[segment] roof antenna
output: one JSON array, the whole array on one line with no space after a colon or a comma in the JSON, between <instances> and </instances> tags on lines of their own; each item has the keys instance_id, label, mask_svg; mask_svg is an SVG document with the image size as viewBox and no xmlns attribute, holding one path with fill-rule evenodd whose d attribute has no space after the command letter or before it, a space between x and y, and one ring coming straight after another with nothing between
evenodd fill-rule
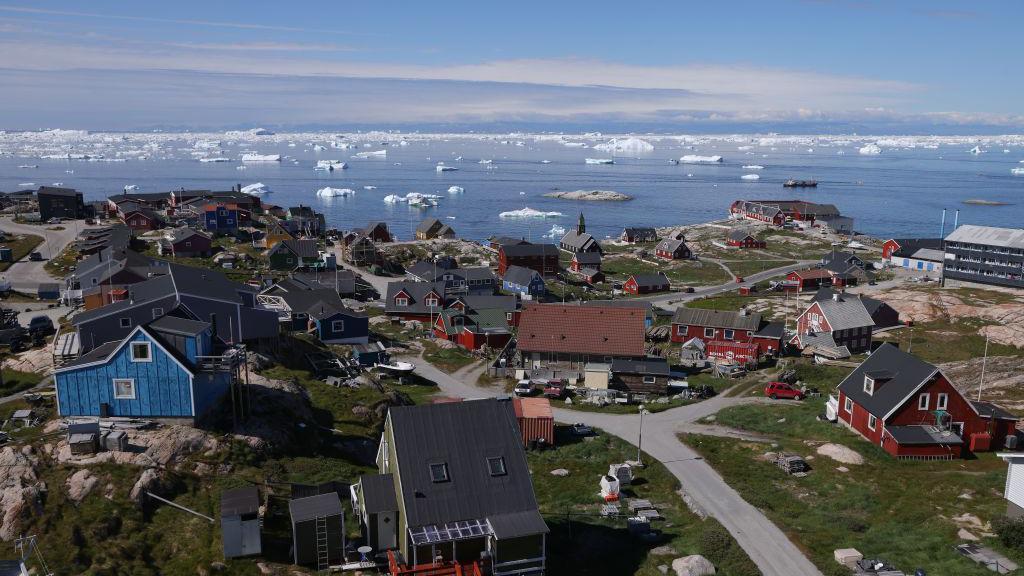
<instances>
[{"instance_id":1,"label":"roof antenna","mask_svg":"<svg viewBox=\"0 0 1024 576\"><path fill-rule=\"evenodd\" d=\"M987 355L989 344L989 335L986 334L986 340L980 377L977 400L981 402L982 394L982 389L984 381L987 359Z\"/></svg>"}]
</instances>

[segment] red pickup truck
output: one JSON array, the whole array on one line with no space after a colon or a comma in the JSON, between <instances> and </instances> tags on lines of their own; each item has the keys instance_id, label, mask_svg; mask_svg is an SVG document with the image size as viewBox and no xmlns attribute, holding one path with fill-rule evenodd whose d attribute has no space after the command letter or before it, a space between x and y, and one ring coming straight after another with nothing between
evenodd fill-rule
<instances>
[{"instance_id":1,"label":"red pickup truck","mask_svg":"<svg viewBox=\"0 0 1024 576\"><path fill-rule=\"evenodd\" d=\"M787 383L781 382L769 382L764 389L764 395L772 399L792 399L801 400L805 397L804 393Z\"/></svg>"}]
</instances>

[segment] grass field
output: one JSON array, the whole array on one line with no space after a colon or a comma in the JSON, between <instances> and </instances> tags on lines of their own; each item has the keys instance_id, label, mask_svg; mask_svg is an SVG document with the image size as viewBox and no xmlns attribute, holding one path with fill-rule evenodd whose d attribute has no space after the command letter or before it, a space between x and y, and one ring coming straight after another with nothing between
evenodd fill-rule
<instances>
[{"instance_id":1,"label":"grass field","mask_svg":"<svg viewBox=\"0 0 1024 576\"><path fill-rule=\"evenodd\" d=\"M27 390L38 384L42 379L45 374L25 372L4 368L2 371L2 382L0 382L0 397L6 396Z\"/></svg>"},{"instance_id":2,"label":"grass field","mask_svg":"<svg viewBox=\"0 0 1024 576\"><path fill-rule=\"evenodd\" d=\"M985 325L994 323L975 318L961 318L955 321L943 319L922 323L881 336L876 337L877 340L897 342L902 350L910 350L915 356L932 363L938 363L960 361L983 357L985 350L985 337L979 334L978 330ZM987 353L991 356L1011 356L1024 358L1024 349L990 342Z\"/></svg>"},{"instance_id":3,"label":"grass field","mask_svg":"<svg viewBox=\"0 0 1024 576\"><path fill-rule=\"evenodd\" d=\"M795 265L797 261L791 260L765 260L759 259L757 260L729 260L723 262L732 272L735 276L745 277L756 273L775 268L785 266Z\"/></svg>"},{"instance_id":4,"label":"grass field","mask_svg":"<svg viewBox=\"0 0 1024 576\"><path fill-rule=\"evenodd\" d=\"M472 354L466 350L460 347L448 348L443 348L431 341L425 339L423 359L442 370L448 372L453 372L474 362L477 358Z\"/></svg>"},{"instance_id":5,"label":"grass field","mask_svg":"<svg viewBox=\"0 0 1024 576\"><path fill-rule=\"evenodd\" d=\"M633 274L664 272L673 284L714 285L727 282L731 279L720 266L712 262L688 261L678 261L657 265L631 257L614 257L605 259L602 265L602 271L611 279L623 281Z\"/></svg>"},{"instance_id":6,"label":"grass field","mask_svg":"<svg viewBox=\"0 0 1024 576\"><path fill-rule=\"evenodd\" d=\"M6 271L15 262L19 261L29 255L39 245L43 242L43 237L31 234L26 234L17 236L11 236L12 239L0 244L0 246L11 248L12 252L12 262L0 262L0 271Z\"/></svg>"},{"instance_id":7,"label":"grass field","mask_svg":"<svg viewBox=\"0 0 1024 576\"><path fill-rule=\"evenodd\" d=\"M827 576L850 573L835 563L832 554L835 548L853 547L870 557L882 557L907 573L924 567L930 575L981 575L990 573L955 554L958 526L951 518L967 513L975 515L987 523L1005 513L1006 504L1002 497L1007 465L992 454L982 454L978 459L947 462L901 462L844 428L816 420L823 411L823 399L812 399L798 405L746 405L727 408L716 415L716 423L765 435L777 446L715 437L685 436L681 439L693 447L749 502L761 509L800 546ZM785 476L775 465L760 458L766 451L783 451L816 457L808 463L814 468L806 478ZM798 365L799 378L811 384L828 389L848 373L846 368ZM825 442L841 444L864 456L864 465L846 464L847 473L837 469L843 465L815 453L815 446ZM1006 552L995 538L984 538L985 544ZM980 529L971 532L982 537Z\"/></svg>"},{"instance_id":8,"label":"grass field","mask_svg":"<svg viewBox=\"0 0 1024 576\"><path fill-rule=\"evenodd\" d=\"M540 508L551 531L548 537L548 574L661 576L658 565L670 565L674 558L691 554L703 554L715 564L719 575L742 576L760 574L747 556L715 520L702 520L688 510L678 494L678 481L659 463L651 464L636 474L641 479L623 490L623 498L637 497L651 500L665 519L654 522L653 527L662 532L659 540L645 541L631 536L627 531L624 518L603 518L599 515L600 505L598 478L608 471L609 464L636 458L636 449L622 440L603 434L586 441L568 436L561 427L556 434L557 441L555 449L527 453ZM674 552L664 556L650 554L651 550L659 546L669 546ZM553 476L549 472L557 468L567 469L570 475L563 477ZM645 461L656 462L648 457Z\"/></svg>"}]
</instances>

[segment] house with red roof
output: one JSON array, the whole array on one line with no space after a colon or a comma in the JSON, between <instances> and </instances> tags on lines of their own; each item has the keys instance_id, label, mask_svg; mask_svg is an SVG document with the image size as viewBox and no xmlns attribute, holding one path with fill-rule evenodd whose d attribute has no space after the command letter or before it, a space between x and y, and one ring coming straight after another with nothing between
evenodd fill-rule
<instances>
[{"instance_id":1,"label":"house with red roof","mask_svg":"<svg viewBox=\"0 0 1024 576\"><path fill-rule=\"evenodd\" d=\"M616 359L641 359L645 357L646 312L640 308L568 305L570 304L539 304L527 303L521 313L516 345L521 359L521 368L540 369L550 364L559 363L569 368L582 370L588 362L609 363Z\"/></svg>"}]
</instances>

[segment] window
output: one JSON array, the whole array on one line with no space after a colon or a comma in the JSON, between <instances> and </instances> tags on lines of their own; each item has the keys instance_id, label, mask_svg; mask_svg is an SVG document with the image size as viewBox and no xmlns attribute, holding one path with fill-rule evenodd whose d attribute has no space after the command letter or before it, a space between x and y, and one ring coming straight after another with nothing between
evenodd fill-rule
<instances>
[{"instance_id":1,"label":"window","mask_svg":"<svg viewBox=\"0 0 1024 576\"><path fill-rule=\"evenodd\" d=\"M920 410L928 410L930 401L930 394L924 393L919 395L918 408Z\"/></svg>"},{"instance_id":2,"label":"window","mask_svg":"<svg viewBox=\"0 0 1024 576\"><path fill-rule=\"evenodd\" d=\"M688 326L683 325L679 325L676 327L676 331L677 335L682 336L686 334L688 330Z\"/></svg>"},{"instance_id":3,"label":"window","mask_svg":"<svg viewBox=\"0 0 1024 576\"><path fill-rule=\"evenodd\" d=\"M437 463L429 465L431 479L435 483L445 482L449 481L449 477L447 465L446 463Z\"/></svg>"},{"instance_id":4,"label":"window","mask_svg":"<svg viewBox=\"0 0 1024 576\"><path fill-rule=\"evenodd\" d=\"M164 309L161 307L157 307L152 309L152 315L154 319L156 319L164 315Z\"/></svg>"},{"instance_id":5,"label":"window","mask_svg":"<svg viewBox=\"0 0 1024 576\"><path fill-rule=\"evenodd\" d=\"M643 376L643 383L646 384L655 384L656 382L656 377L654 376Z\"/></svg>"},{"instance_id":6,"label":"window","mask_svg":"<svg viewBox=\"0 0 1024 576\"><path fill-rule=\"evenodd\" d=\"M134 379L113 379L114 395L114 399L136 399L136 391Z\"/></svg>"},{"instance_id":7,"label":"window","mask_svg":"<svg viewBox=\"0 0 1024 576\"><path fill-rule=\"evenodd\" d=\"M707 338L713 338L715 335L715 329L713 328L705 328L704 331L704 336Z\"/></svg>"},{"instance_id":8,"label":"window","mask_svg":"<svg viewBox=\"0 0 1024 576\"><path fill-rule=\"evenodd\" d=\"M503 457L492 457L487 459L488 470L491 476L503 476L507 474L505 462Z\"/></svg>"},{"instance_id":9,"label":"window","mask_svg":"<svg viewBox=\"0 0 1024 576\"><path fill-rule=\"evenodd\" d=\"M292 264L295 262L294 258L290 257L288 257L285 263Z\"/></svg>"},{"instance_id":10,"label":"window","mask_svg":"<svg viewBox=\"0 0 1024 576\"><path fill-rule=\"evenodd\" d=\"M724 338L727 340L732 340L734 337L734 330L728 329L724 331Z\"/></svg>"},{"instance_id":11,"label":"window","mask_svg":"<svg viewBox=\"0 0 1024 576\"><path fill-rule=\"evenodd\" d=\"M403 297L399 297L395 299L395 305L397 306L404 307L408 305L408 299Z\"/></svg>"},{"instance_id":12,"label":"window","mask_svg":"<svg viewBox=\"0 0 1024 576\"><path fill-rule=\"evenodd\" d=\"M134 362L152 362L151 348L151 344L147 342L133 342L131 345L131 360Z\"/></svg>"},{"instance_id":13,"label":"window","mask_svg":"<svg viewBox=\"0 0 1024 576\"><path fill-rule=\"evenodd\" d=\"M185 243L185 247L191 247L191 241L186 241Z\"/></svg>"},{"instance_id":14,"label":"window","mask_svg":"<svg viewBox=\"0 0 1024 576\"><path fill-rule=\"evenodd\" d=\"M333 320L331 326L332 332L338 333L339 332L343 332L345 328L345 324L343 320Z\"/></svg>"},{"instance_id":15,"label":"window","mask_svg":"<svg viewBox=\"0 0 1024 576\"><path fill-rule=\"evenodd\" d=\"M853 406L853 402L851 398L847 397L845 400L844 406L844 410L848 413L852 413Z\"/></svg>"},{"instance_id":16,"label":"window","mask_svg":"<svg viewBox=\"0 0 1024 576\"><path fill-rule=\"evenodd\" d=\"M512 322L513 318L513 313L511 312L507 312L506 315L506 319L508 322Z\"/></svg>"},{"instance_id":17,"label":"window","mask_svg":"<svg viewBox=\"0 0 1024 576\"><path fill-rule=\"evenodd\" d=\"M425 302L428 307L437 307L439 303L438 299L436 298L432 297L426 299Z\"/></svg>"},{"instance_id":18,"label":"window","mask_svg":"<svg viewBox=\"0 0 1024 576\"><path fill-rule=\"evenodd\" d=\"M131 327L131 318L125 317L121 318L120 317L119 323L121 328L127 328Z\"/></svg>"},{"instance_id":19,"label":"window","mask_svg":"<svg viewBox=\"0 0 1024 576\"><path fill-rule=\"evenodd\" d=\"M874 384L874 380L866 375L864 378L864 385L863 389L865 393L873 394Z\"/></svg>"},{"instance_id":20,"label":"window","mask_svg":"<svg viewBox=\"0 0 1024 576\"><path fill-rule=\"evenodd\" d=\"M937 393L937 399L935 408L938 410L946 410L948 405L948 393Z\"/></svg>"},{"instance_id":21,"label":"window","mask_svg":"<svg viewBox=\"0 0 1024 576\"><path fill-rule=\"evenodd\" d=\"M868 422L868 426L870 430L874 431L876 428L876 417L873 415L869 415Z\"/></svg>"}]
</instances>

